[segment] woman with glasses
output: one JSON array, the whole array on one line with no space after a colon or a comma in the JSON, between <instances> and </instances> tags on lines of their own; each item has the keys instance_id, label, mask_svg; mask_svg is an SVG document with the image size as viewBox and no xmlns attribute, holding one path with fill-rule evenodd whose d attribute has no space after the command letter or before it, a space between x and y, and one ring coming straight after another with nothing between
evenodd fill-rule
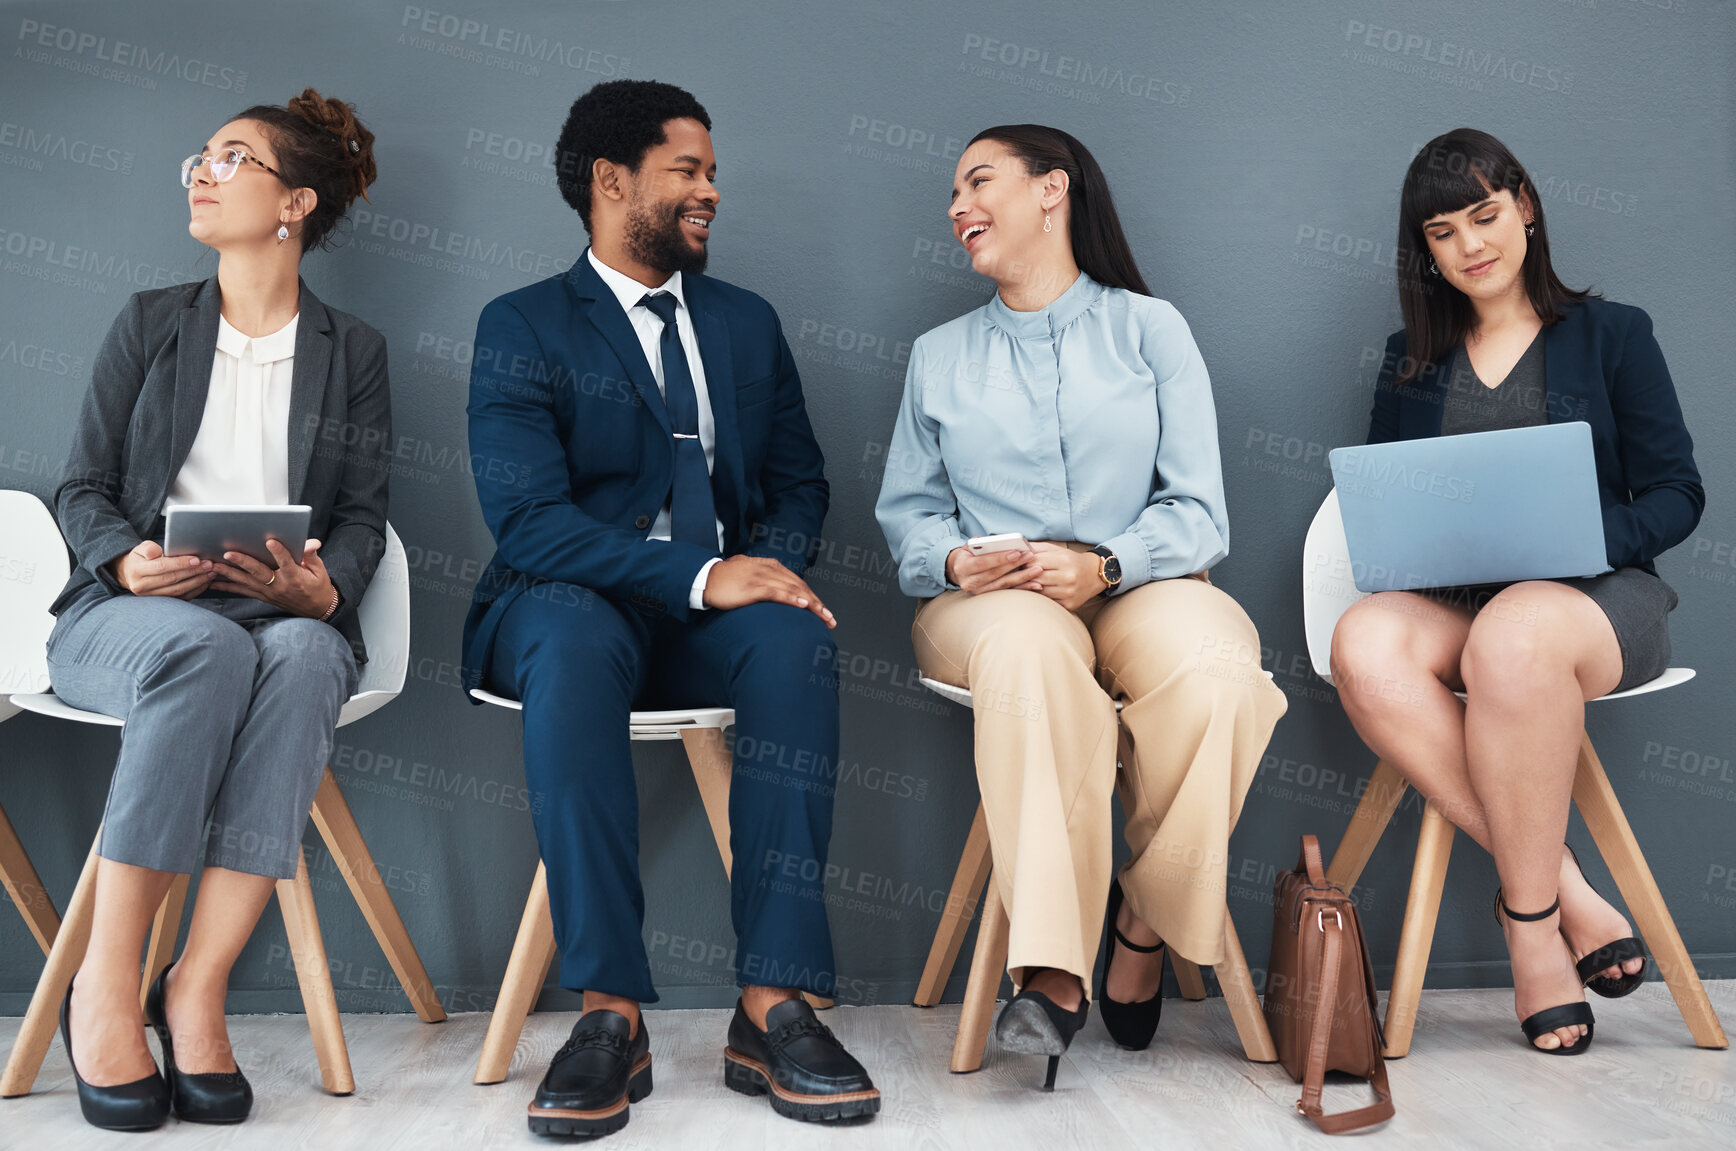
<instances>
[{"instance_id":1,"label":"woman with glasses","mask_svg":"<svg viewBox=\"0 0 1736 1151\"><path fill-rule=\"evenodd\" d=\"M1205 575L1229 550L1212 385L1199 350L1178 309L1149 292L1125 237L1103 172L1080 140L1053 128L1025 123L979 132L958 160L948 213L955 236L998 291L985 305L925 333L915 343L876 510L907 594L920 597L911 637L923 674L972 691L977 769L999 893L1011 919L1007 966L1019 990L996 1022L1004 1049L1049 1056L1047 1083L1087 1015L1099 945L1107 951L1098 1005L1109 1034L1126 1049L1145 1049L1158 1027L1164 946L1205 965L1225 959L1227 840L1286 698L1262 671L1257 630L1240 606ZM1120 785L1131 857L1113 880L1111 786Z\"/></svg>"},{"instance_id":2,"label":"woman with glasses","mask_svg":"<svg viewBox=\"0 0 1736 1151\"><path fill-rule=\"evenodd\" d=\"M247 1117L253 1095L230 1050L223 1011L229 972L279 879L296 876L302 831L332 743L337 718L365 660L356 610L384 548L390 429L385 340L370 326L321 302L298 277L302 254L327 243L348 206L376 178L372 136L348 105L308 89L284 106L252 106L218 129L181 167L193 236L219 253L212 279L134 294L110 329L94 364L55 509L77 567L53 607L58 619L47 646L52 687L70 705L126 719L103 822L90 944L62 1008L61 1029L86 1121L110 1129L152 1129L173 1109L185 1121L232 1124ZM233 551L216 558L164 555L164 510L196 504L310 505L309 539L299 555L272 540L272 566ZM189 873L204 865L185 949L140 1002L140 952L155 911L176 876ZM157 1032L165 1061L160 1074L142 1033L147 1020Z\"/></svg>"}]
</instances>

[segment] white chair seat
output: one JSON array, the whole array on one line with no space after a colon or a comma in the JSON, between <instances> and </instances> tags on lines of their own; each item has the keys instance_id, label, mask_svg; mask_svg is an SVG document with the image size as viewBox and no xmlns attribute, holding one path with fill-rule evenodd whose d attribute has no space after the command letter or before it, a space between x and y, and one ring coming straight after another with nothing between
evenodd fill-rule
<instances>
[{"instance_id":1,"label":"white chair seat","mask_svg":"<svg viewBox=\"0 0 1736 1151\"><path fill-rule=\"evenodd\" d=\"M973 707L973 697L968 689L949 684L923 676L918 678L923 686L954 703L967 708ZM1123 701L1116 700L1115 705L1119 713L1123 707ZM1268 671L1263 673L1268 679L1272 679L1272 673Z\"/></svg>"},{"instance_id":2,"label":"white chair seat","mask_svg":"<svg viewBox=\"0 0 1736 1151\"><path fill-rule=\"evenodd\" d=\"M406 556L397 533L388 525L386 531L387 547L357 612L371 656L362 669L359 690L343 705L336 727L343 727L373 713L401 693L407 670L409 631L409 603ZM11 695L11 700L22 710L70 721L107 726L124 726L123 719L73 707L50 691Z\"/></svg>"},{"instance_id":3,"label":"white chair seat","mask_svg":"<svg viewBox=\"0 0 1736 1151\"><path fill-rule=\"evenodd\" d=\"M125 724L121 718L76 708L64 702L51 692L12 695L11 700L21 709L42 715L90 724L119 727Z\"/></svg>"},{"instance_id":4,"label":"white chair seat","mask_svg":"<svg viewBox=\"0 0 1736 1151\"><path fill-rule=\"evenodd\" d=\"M710 728L720 729L732 726L735 721L734 709L722 708L647 710L630 712L629 722L632 739L644 741L680 739L682 731ZM522 702L478 688L470 690L469 695L480 702L522 712Z\"/></svg>"}]
</instances>

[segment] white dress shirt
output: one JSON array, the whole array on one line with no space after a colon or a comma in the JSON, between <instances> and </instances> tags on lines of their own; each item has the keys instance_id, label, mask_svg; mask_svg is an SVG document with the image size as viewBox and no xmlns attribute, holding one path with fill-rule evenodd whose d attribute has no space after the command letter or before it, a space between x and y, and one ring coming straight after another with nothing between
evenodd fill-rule
<instances>
[{"instance_id":1,"label":"white dress shirt","mask_svg":"<svg viewBox=\"0 0 1736 1151\"><path fill-rule=\"evenodd\" d=\"M695 389L698 411L698 433L709 473L714 470L715 448L715 420L709 400L705 374L690 313L682 292L682 275L678 270L660 287L649 288L625 274L606 265L588 247L587 258L620 303L636 333L661 394L666 391L660 346L665 322L639 301L652 292L668 292L677 300L676 319L677 329ZM688 601L692 610L705 610L704 591L711 569L722 558L709 559L696 576ZM672 514L669 502L665 502L648 532L647 539L667 541L671 539ZM724 529L721 520L716 521L719 552L723 549Z\"/></svg>"},{"instance_id":2,"label":"white dress shirt","mask_svg":"<svg viewBox=\"0 0 1736 1151\"><path fill-rule=\"evenodd\" d=\"M298 315L276 332L250 339L220 316L215 355L202 419L187 457L169 489L165 504L229 504L288 505L288 427Z\"/></svg>"}]
</instances>

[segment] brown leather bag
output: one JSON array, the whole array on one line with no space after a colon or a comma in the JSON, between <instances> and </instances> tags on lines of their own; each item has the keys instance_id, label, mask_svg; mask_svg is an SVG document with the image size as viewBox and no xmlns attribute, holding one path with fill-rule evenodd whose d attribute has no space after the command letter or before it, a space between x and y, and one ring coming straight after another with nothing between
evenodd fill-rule
<instances>
[{"instance_id":1,"label":"brown leather bag","mask_svg":"<svg viewBox=\"0 0 1736 1151\"><path fill-rule=\"evenodd\" d=\"M1383 1058L1384 1039L1379 1025L1375 984L1357 911L1344 889L1327 881L1316 836L1302 836L1302 856L1295 871L1279 873L1274 888L1274 923L1263 1010L1282 1065L1304 1087L1296 1108L1326 1134L1337 1134L1379 1123L1395 1115ZM1329 1069L1369 1080L1377 1102L1362 1108L1327 1116L1321 1107L1324 1077Z\"/></svg>"}]
</instances>

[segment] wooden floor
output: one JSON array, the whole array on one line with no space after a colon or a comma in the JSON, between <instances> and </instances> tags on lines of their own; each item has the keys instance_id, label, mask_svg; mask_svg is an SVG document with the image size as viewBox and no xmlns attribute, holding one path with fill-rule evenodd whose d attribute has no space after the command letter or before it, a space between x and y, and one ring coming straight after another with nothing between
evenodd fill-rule
<instances>
[{"instance_id":1,"label":"wooden floor","mask_svg":"<svg viewBox=\"0 0 1736 1151\"><path fill-rule=\"evenodd\" d=\"M778 1118L762 1100L733 1095L720 1082L726 1011L662 1011L648 1015L657 1089L632 1111L630 1126L601 1145L613 1148L877 1148L930 1151L946 1148L1232 1149L1340 1146L1294 1113L1298 1090L1278 1066L1243 1061L1222 999L1202 1002L1167 1000L1158 1040L1146 1053L1124 1053L1110 1042L1095 1014L1064 1062L1054 1094L1040 1093L1041 1059L990 1052L982 1072L958 1077L945 1071L958 1007L835 1008L822 1016L869 1068L886 1097L882 1115L863 1126L820 1128ZM1365 1148L1729 1148L1736 1145L1736 1055L1693 1048L1663 985L1652 982L1620 1002L1596 999L1597 1045L1584 1056L1565 1060L1525 1052L1506 991L1430 991L1425 995L1412 1054L1389 1065L1398 1118L1354 1143ZM247 1124L225 1129L176 1123L145 1136L102 1133L83 1124L58 1039L48 1057L34 1095L0 1102L0 1148L213 1147L384 1151L548 1145L526 1130L524 1110L539 1077L576 1017L567 1013L532 1016L507 1083L484 1088L469 1083L488 1017L469 1013L432 1026L405 1014L344 1017L359 1090L344 1099L320 1093L305 1024L298 1015L233 1018L232 1033L259 1100ZM1707 985L1726 1021L1736 1017L1736 980ZM1328 1108L1356 1105L1359 1087L1328 1087ZM0 1018L0 1043L9 1046L20 1021Z\"/></svg>"}]
</instances>

